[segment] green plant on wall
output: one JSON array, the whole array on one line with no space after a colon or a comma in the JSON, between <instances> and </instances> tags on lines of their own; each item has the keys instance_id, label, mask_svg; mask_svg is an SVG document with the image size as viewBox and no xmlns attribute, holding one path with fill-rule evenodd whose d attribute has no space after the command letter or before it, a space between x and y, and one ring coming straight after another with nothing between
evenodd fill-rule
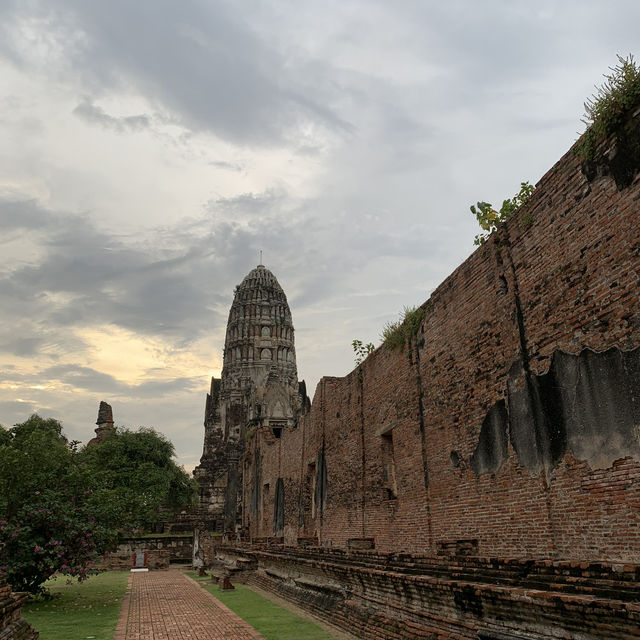
<instances>
[{"instance_id":1,"label":"green plant on wall","mask_svg":"<svg viewBox=\"0 0 640 640\"><path fill-rule=\"evenodd\" d=\"M536 188L527 181L521 183L519 192L512 198L504 200L499 211L495 210L490 203L482 201L477 202L476 205L471 205L470 210L476 218L478 223L485 233L477 235L474 240L474 245L479 245L484 244L490 234L496 230L499 224L505 221L530 198Z\"/></svg>"},{"instance_id":2,"label":"green plant on wall","mask_svg":"<svg viewBox=\"0 0 640 640\"><path fill-rule=\"evenodd\" d=\"M611 74L605 74L605 81L600 87L596 87L596 93L584 103L585 113L583 121L587 128L575 151L586 160L593 159L598 142L608 137L622 125L632 109L640 103L640 69L630 53L626 59L618 55L618 64L610 68Z\"/></svg>"},{"instance_id":3,"label":"green plant on wall","mask_svg":"<svg viewBox=\"0 0 640 640\"><path fill-rule=\"evenodd\" d=\"M360 365L363 360L372 352L376 349L373 343L363 344L362 340L355 339L352 342L352 346L354 353L354 358L356 366Z\"/></svg>"},{"instance_id":4,"label":"green plant on wall","mask_svg":"<svg viewBox=\"0 0 640 640\"><path fill-rule=\"evenodd\" d=\"M425 316L425 309L422 307L404 307L400 317L396 322L389 322L384 325L381 335L381 339L386 346L394 349L398 349L402 348L406 340L416 334Z\"/></svg>"}]
</instances>

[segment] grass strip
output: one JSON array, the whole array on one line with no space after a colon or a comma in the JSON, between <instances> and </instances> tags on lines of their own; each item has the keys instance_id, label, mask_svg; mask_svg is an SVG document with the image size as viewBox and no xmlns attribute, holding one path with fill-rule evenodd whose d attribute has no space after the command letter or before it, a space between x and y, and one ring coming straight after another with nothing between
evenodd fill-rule
<instances>
[{"instance_id":1,"label":"grass strip","mask_svg":"<svg viewBox=\"0 0 640 640\"><path fill-rule=\"evenodd\" d=\"M40 640L112 640L119 615L130 572L126 571L110 571L93 576L81 583L75 581L67 584L67 578L63 576L47 581L45 585L51 594L56 596L51 600L36 600L26 604L23 608L23 616L40 634Z\"/></svg>"},{"instance_id":2,"label":"grass strip","mask_svg":"<svg viewBox=\"0 0 640 640\"><path fill-rule=\"evenodd\" d=\"M334 640L335 637L316 625L283 608L255 592L245 585L235 584L235 589L231 591L223 591L216 585L204 584L209 578L199 578L195 572L187 572L189 576L254 628L268 640L323 640Z\"/></svg>"}]
</instances>

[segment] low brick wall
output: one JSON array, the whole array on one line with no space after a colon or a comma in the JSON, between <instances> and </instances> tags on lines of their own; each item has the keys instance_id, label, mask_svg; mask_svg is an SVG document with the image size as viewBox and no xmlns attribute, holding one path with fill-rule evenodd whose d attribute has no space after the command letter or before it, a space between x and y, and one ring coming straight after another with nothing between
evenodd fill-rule
<instances>
[{"instance_id":1,"label":"low brick wall","mask_svg":"<svg viewBox=\"0 0 640 640\"><path fill-rule=\"evenodd\" d=\"M640 567L636 565L597 564L510 559L446 558L320 548L296 549L283 547L243 548L220 547L217 552L228 563L237 560L257 567L249 578L249 583L271 591L335 625L368 640L470 639L581 640L621 640L640 636Z\"/></svg>"},{"instance_id":2,"label":"low brick wall","mask_svg":"<svg viewBox=\"0 0 640 640\"><path fill-rule=\"evenodd\" d=\"M193 547L193 537L191 534L186 536L182 535L169 536L143 537L128 537L123 539L118 547L117 553L122 554L146 551L167 551L171 562L182 562L189 563L192 561Z\"/></svg>"},{"instance_id":3,"label":"low brick wall","mask_svg":"<svg viewBox=\"0 0 640 640\"><path fill-rule=\"evenodd\" d=\"M119 550L114 553L109 554L105 554L101 562L95 565L95 569L106 570L127 570L133 567L134 552L122 552ZM150 570L159 569L168 569L170 564L170 552L167 550L158 550L156 549L147 551L147 566ZM138 551L145 551L143 549Z\"/></svg>"}]
</instances>

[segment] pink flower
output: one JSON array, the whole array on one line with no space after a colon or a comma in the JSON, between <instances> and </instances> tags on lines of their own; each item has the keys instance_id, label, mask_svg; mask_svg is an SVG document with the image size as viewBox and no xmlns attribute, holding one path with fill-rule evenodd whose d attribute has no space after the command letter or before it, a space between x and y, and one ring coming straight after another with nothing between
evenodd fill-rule
<instances>
[{"instance_id":1,"label":"pink flower","mask_svg":"<svg viewBox=\"0 0 640 640\"><path fill-rule=\"evenodd\" d=\"M37 544L34 548L34 552L38 552L42 551L42 547L41 547L38 545Z\"/></svg>"},{"instance_id":2,"label":"pink flower","mask_svg":"<svg viewBox=\"0 0 640 640\"><path fill-rule=\"evenodd\" d=\"M36 495L40 495L41 492L40 491L36 491L35 494Z\"/></svg>"}]
</instances>

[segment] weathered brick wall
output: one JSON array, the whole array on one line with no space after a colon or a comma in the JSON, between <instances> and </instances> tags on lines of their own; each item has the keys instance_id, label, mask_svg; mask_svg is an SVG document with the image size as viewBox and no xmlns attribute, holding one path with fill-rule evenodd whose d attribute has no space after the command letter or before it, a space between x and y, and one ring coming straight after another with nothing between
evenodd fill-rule
<instances>
[{"instance_id":1,"label":"weathered brick wall","mask_svg":"<svg viewBox=\"0 0 640 640\"><path fill-rule=\"evenodd\" d=\"M22 604L27 600L27 593L12 593L10 586L6 582L4 577L0 575L0 638L8 640L37 640L39 633L34 630L21 615Z\"/></svg>"},{"instance_id":2,"label":"weathered brick wall","mask_svg":"<svg viewBox=\"0 0 640 640\"><path fill-rule=\"evenodd\" d=\"M316 543L346 548L349 540L371 538L377 550L435 554L463 552L482 556L637 562L640 555L640 412L637 399L640 382L640 179L622 190L607 176L588 182L575 155L569 152L541 179L530 201L435 290L424 306L426 314L417 336L399 352L381 346L345 378L323 378L318 385L311 410L294 430L285 430L280 439L260 430L248 444L243 479L245 507L244 524L253 539L274 537L274 497L277 478L284 480L285 511L284 542L289 545ZM318 469L326 464L326 487Z\"/></svg>"},{"instance_id":3,"label":"weathered brick wall","mask_svg":"<svg viewBox=\"0 0 640 640\"><path fill-rule=\"evenodd\" d=\"M331 623L370 640L413 640L417 638L462 639L541 640L550 638L566 640L604 638L611 640L638 637L640 620L638 608L640 570L636 567L609 567L595 564L563 562L500 561L474 558L442 559L423 556L358 552L321 548L303 550L290 547L270 547L246 549L219 548L220 556L227 560L239 558L257 567L248 582L273 591Z\"/></svg>"},{"instance_id":4,"label":"weathered brick wall","mask_svg":"<svg viewBox=\"0 0 640 640\"><path fill-rule=\"evenodd\" d=\"M122 539L118 547L118 552L132 554L138 551L148 551L163 550L168 551L171 562L191 561L193 553L193 534L183 535L178 534L170 536L158 536L156 537L146 536L142 538L131 537Z\"/></svg>"},{"instance_id":5,"label":"weathered brick wall","mask_svg":"<svg viewBox=\"0 0 640 640\"><path fill-rule=\"evenodd\" d=\"M106 554L101 558L100 562L95 564L95 568L99 570L128 570L134 567L134 553L124 550L119 549L115 552ZM170 565L170 554L169 550L163 549L152 549L147 551L147 568L151 570L164 569L168 569ZM139 550L144 553L144 548Z\"/></svg>"},{"instance_id":6,"label":"weathered brick wall","mask_svg":"<svg viewBox=\"0 0 640 640\"><path fill-rule=\"evenodd\" d=\"M138 552L148 552L148 566L153 569L168 568L171 562L191 562L193 554L193 535L183 535L177 534L173 536L133 537L123 538L115 551L104 556L96 566L102 569L126 569L131 568L133 555Z\"/></svg>"}]
</instances>

